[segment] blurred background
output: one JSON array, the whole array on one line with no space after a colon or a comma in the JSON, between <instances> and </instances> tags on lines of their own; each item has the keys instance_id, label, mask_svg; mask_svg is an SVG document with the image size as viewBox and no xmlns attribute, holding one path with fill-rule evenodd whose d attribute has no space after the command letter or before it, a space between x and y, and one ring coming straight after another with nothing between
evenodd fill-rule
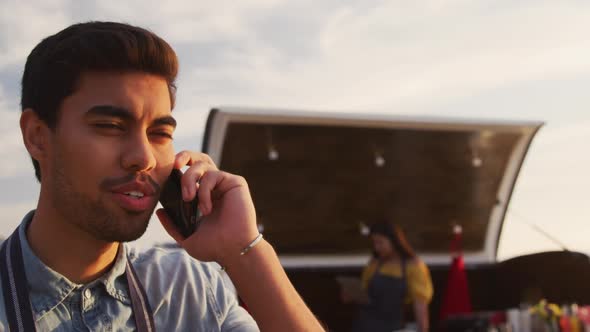
<instances>
[{"instance_id":1,"label":"blurred background","mask_svg":"<svg viewBox=\"0 0 590 332\"><path fill-rule=\"evenodd\" d=\"M498 254L500 260L528 253L562 248L541 233L546 233L572 250L590 253L590 211L589 190L590 94L586 91L590 85L590 1L503 1L431 0L425 1L311 0L285 1L278 0L197 2L193 1L78 1L70 0L34 1L0 0L0 209L0 235L6 237L36 203L38 190L31 163L21 141L18 125L21 76L26 56L41 39L73 23L91 20L121 21L149 28L171 43L180 57L177 105L173 115L180 121L175 140L177 149L200 149L207 113L213 106L228 105L363 114L411 115L518 121L543 121L545 125L534 139L518 179L505 221ZM157 221L153 220L146 235L137 242L146 247L169 239Z\"/></svg>"}]
</instances>

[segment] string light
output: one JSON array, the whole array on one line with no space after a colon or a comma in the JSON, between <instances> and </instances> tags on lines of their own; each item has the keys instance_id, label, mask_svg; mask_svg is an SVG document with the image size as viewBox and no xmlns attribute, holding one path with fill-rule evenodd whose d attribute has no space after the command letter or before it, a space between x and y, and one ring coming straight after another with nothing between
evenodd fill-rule
<instances>
[{"instance_id":1,"label":"string light","mask_svg":"<svg viewBox=\"0 0 590 332\"><path fill-rule=\"evenodd\" d=\"M359 233L363 236L368 236L370 232L370 230L368 226L364 223L363 222L359 222Z\"/></svg>"},{"instance_id":2,"label":"string light","mask_svg":"<svg viewBox=\"0 0 590 332\"><path fill-rule=\"evenodd\" d=\"M270 127L267 127L266 130L267 141L268 151L268 159L272 161L275 161L279 159L279 153L274 144L273 141L272 131Z\"/></svg>"},{"instance_id":3,"label":"string light","mask_svg":"<svg viewBox=\"0 0 590 332\"><path fill-rule=\"evenodd\" d=\"M492 135L491 131L484 131L482 132L477 132L473 134L470 138L469 142L469 146L471 154L471 165L475 168L480 168L483 164L483 160L480 155L480 151L479 150L481 146L486 144Z\"/></svg>"},{"instance_id":4,"label":"string light","mask_svg":"<svg viewBox=\"0 0 590 332\"><path fill-rule=\"evenodd\" d=\"M378 167L382 167L384 166L386 162L383 156L379 154L376 154L375 159L375 165Z\"/></svg>"},{"instance_id":5,"label":"string light","mask_svg":"<svg viewBox=\"0 0 590 332\"><path fill-rule=\"evenodd\" d=\"M376 144L374 142L371 147L374 154L374 162L375 166L380 168L386 165L386 161L383 155L383 149Z\"/></svg>"},{"instance_id":6,"label":"string light","mask_svg":"<svg viewBox=\"0 0 590 332\"><path fill-rule=\"evenodd\" d=\"M279 159L279 154L275 147L274 146L270 146L268 152L268 159L272 161L275 161Z\"/></svg>"},{"instance_id":7,"label":"string light","mask_svg":"<svg viewBox=\"0 0 590 332\"><path fill-rule=\"evenodd\" d=\"M474 157L472 159L472 165L476 168L482 167L483 161L478 155L474 155Z\"/></svg>"}]
</instances>

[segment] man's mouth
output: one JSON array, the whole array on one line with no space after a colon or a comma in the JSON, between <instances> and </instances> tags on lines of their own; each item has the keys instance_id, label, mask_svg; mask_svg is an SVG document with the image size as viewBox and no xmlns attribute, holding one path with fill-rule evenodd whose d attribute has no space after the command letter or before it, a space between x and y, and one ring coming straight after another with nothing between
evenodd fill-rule
<instances>
[{"instance_id":1,"label":"man's mouth","mask_svg":"<svg viewBox=\"0 0 590 332\"><path fill-rule=\"evenodd\" d=\"M114 180L105 181L101 184L105 190L111 193L111 196L116 203L118 205L125 210L135 212L151 211L156 206L160 187L155 181L146 175L145 177L138 177L136 176L132 178L126 177L118 178Z\"/></svg>"},{"instance_id":2,"label":"man's mouth","mask_svg":"<svg viewBox=\"0 0 590 332\"><path fill-rule=\"evenodd\" d=\"M113 192L113 196L112 196L119 206L126 210L130 211L141 212L153 209L156 203L157 203L156 196L151 194L142 192L137 190L130 190L132 191Z\"/></svg>"},{"instance_id":3,"label":"man's mouth","mask_svg":"<svg viewBox=\"0 0 590 332\"><path fill-rule=\"evenodd\" d=\"M131 191L127 192L124 192L125 195L133 197L138 199L143 197L145 196L144 193L143 193L139 191Z\"/></svg>"}]
</instances>

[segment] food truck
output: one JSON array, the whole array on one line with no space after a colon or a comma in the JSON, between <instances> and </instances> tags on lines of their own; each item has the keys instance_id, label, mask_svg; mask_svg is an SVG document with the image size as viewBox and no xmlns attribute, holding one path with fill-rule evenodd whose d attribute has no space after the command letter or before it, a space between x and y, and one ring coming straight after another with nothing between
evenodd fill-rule
<instances>
[{"instance_id":1,"label":"food truck","mask_svg":"<svg viewBox=\"0 0 590 332\"><path fill-rule=\"evenodd\" d=\"M586 255L567 251L535 254L497 262L498 244L514 187L529 146L543 123L537 122L434 118L407 116L369 115L365 113L327 113L286 110L221 107L210 110L202 146L222 170L241 175L248 181L256 209L259 229L274 247L292 282L315 314L332 331L348 331L355 313L356 306L340 302L338 276L358 276L371 255L366 227L373 221L385 219L393 221L403 229L416 254L429 266L435 290L430 309L431 325L435 331L440 324L438 315L451 261L449 249L453 229L460 225L462 232L462 250L469 286L471 302L474 312L517 308L530 296L545 296L558 303L590 303L589 263Z\"/></svg>"}]
</instances>

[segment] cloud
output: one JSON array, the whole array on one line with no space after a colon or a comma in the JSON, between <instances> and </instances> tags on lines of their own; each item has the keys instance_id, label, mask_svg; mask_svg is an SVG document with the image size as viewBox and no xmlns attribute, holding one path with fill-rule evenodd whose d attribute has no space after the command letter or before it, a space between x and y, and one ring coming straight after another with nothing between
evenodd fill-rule
<instances>
[{"instance_id":1,"label":"cloud","mask_svg":"<svg viewBox=\"0 0 590 332\"><path fill-rule=\"evenodd\" d=\"M456 1L441 3L436 1L413 3L382 1L371 7L335 6L329 9L312 10L311 28L298 33L288 19L279 20L285 13L280 11L262 24L244 27L243 39L228 38L224 47L220 45L213 54L207 49L202 55L196 47L180 56L197 58L214 54L220 62L186 68L182 74L183 84L190 82L187 94L191 100L219 101L229 103L318 109L432 109L443 103L448 103L521 82L561 79L574 75L590 75L590 43L584 34L590 26L586 18L589 13L588 5L575 7L564 3L544 2L529 6L506 5L493 8L489 3ZM280 47L278 40L304 51L285 52L290 47ZM291 16L301 16L301 11L294 11ZM271 30L274 26L274 33L262 32ZM280 25L286 20L287 28Z\"/></svg>"},{"instance_id":2,"label":"cloud","mask_svg":"<svg viewBox=\"0 0 590 332\"><path fill-rule=\"evenodd\" d=\"M590 215L582 198L587 196L590 162L583 152L589 140L590 120L586 114L589 104L585 87L590 83L590 41L587 37L590 26L590 3L583 1L558 2L529 0L512 2L453 0L399 1L280 0L196 2L187 0L172 1L162 5L161 1L83 1L65 0L22 2L15 0L4 0L0 17L0 142L0 181L31 172L28 157L21 143L18 128L17 75L32 47L49 33L57 32L71 23L90 20L116 20L147 27L168 40L179 53L181 66L177 107L174 114L179 120L176 143L183 148L198 148L209 108L221 105L255 106L333 111L376 111L384 113L417 113L430 115L545 120L547 124L536 138L522 171L511 206L546 225L566 217L569 223L557 223L549 228L576 243L582 241L570 230L587 226L579 222ZM508 227L517 220L507 220Z\"/></svg>"},{"instance_id":3,"label":"cloud","mask_svg":"<svg viewBox=\"0 0 590 332\"><path fill-rule=\"evenodd\" d=\"M3 217L2 227L0 229L0 237L5 238L9 236L16 228L20 223L25 215L30 211L35 208L36 204L33 199L31 202L23 202L21 203L8 205L0 204L0 213Z\"/></svg>"},{"instance_id":4,"label":"cloud","mask_svg":"<svg viewBox=\"0 0 590 332\"><path fill-rule=\"evenodd\" d=\"M526 232L530 232L533 228L525 224L534 224L567 245L569 249L590 252L590 248L586 236L590 214L590 207L587 203L590 185L590 177L587 170L590 169L590 157L585 151L590 140L590 116L584 120L553 126L549 124L539 132L530 150L517 183L509 209L513 212L508 214L505 224L509 226L504 230L503 243L507 243L508 249L502 249L504 253L523 250L529 252L537 250L537 246L543 244L544 248L556 249L554 245L547 240L539 241L527 241L527 245L536 242L537 244L528 248L516 241L517 237L530 239Z\"/></svg>"},{"instance_id":5,"label":"cloud","mask_svg":"<svg viewBox=\"0 0 590 332\"><path fill-rule=\"evenodd\" d=\"M0 179L14 176L22 173L23 163L30 163L26 151L23 146L18 122L20 113L14 109L12 104L5 95L2 85L0 85L0 162ZM30 172L29 167L26 171Z\"/></svg>"},{"instance_id":6,"label":"cloud","mask_svg":"<svg viewBox=\"0 0 590 332\"><path fill-rule=\"evenodd\" d=\"M382 104L438 103L448 98L460 98L483 89L490 89L517 80L546 79L566 73L590 72L590 44L583 34L590 27L587 19L588 9L548 2L521 8L509 4L491 11L487 2L470 3L461 1L454 1L455 6L424 6L418 3L385 2L361 15L356 12L343 10L328 22L322 36L322 43L326 61L319 66L322 70L312 71L337 82L352 82L335 87L345 90L342 96L350 96L352 103L363 104L362 97L374 97ZM563 24L563 18L567 18L567 24ZM548 24L557 21L562 24Z\"/></svg>"},{"instance_id":7,"label":"cloud","mask_svg":"<svg viewBox=\"0 0 590 332\"><path fill-rule=\"evenodd\" d=\"M0 15L0 70L7 66L22 65L26 57L35 45L50 32L56 32L64 28L67 24L68 20L63 9L68 2L64 0L40 1L30 1L26 2L15 0L3 0Z\"/></svg>"},{"instance_id":8,"label":"cloud","mask_svg":"<svg viewBox=\"0 0 590 332\"><path fill-rule=\"evenodd\" d=\"M78 3L71 8L72 14L76 14L81 21L90 20L108 20L121 21L148 27L173 43L183 43L206 42L221 40L227 41L233 39L241 38L247 35L249 31L246 19L271 8L283 1L273 0L241 1L222 0L214 3L184 0L170 1L163 5L161 1L149 0L145 1L133 0L124 2L112 0L107 1Z\"/></svg>"},{"instance_id":9,"label":"cloud","mask_svg":"<svg viewBox=\"0 0 590 332\"><path fill-rule=\"evenodd\" d=\"M557 211L564 214L582 209L586 209L588 213L571 216L572 221L577 219L581 222L590 215L590 206L581 203L587 197L590 186L590 176L586 173L590 166L590 155L586 153L588 142L590 142L590 117L583 121L557 126L548 125L539 132L532 145L522 170L515 196L527 191L536 194L519 197L522 205L527 205L531 211L539 211L539 213L550 213ZM539 200L551 201L550 205L538 205Z\"/></svg>"},{"instance_id":10,"label":"cloud","mask_svg":"<svg viewBox=\"0 0 590 332\"><path fill-rule=\"evenodd\" d=\"M187 98L189 105L208 103L206 107L222 103L306 108L347 109L390 109L400 107L411 109L431 107L521 80L551 79L557 76L590 72L590 45L584 33L589 27L586 17L590 12L589 5L567 3L543 2L495 5L489 2L449 1L403 2L399 1L347 2L330 1L319 4L309 1L294 2L270 0L262 1L227 2L212 4L177 1L164 6L154 1L133 1L71 2L66 20L113 19L147 26L170 41L177 49L181 58L181 89L190 86L179 98Z\"/></svg>"}]
</instances>

